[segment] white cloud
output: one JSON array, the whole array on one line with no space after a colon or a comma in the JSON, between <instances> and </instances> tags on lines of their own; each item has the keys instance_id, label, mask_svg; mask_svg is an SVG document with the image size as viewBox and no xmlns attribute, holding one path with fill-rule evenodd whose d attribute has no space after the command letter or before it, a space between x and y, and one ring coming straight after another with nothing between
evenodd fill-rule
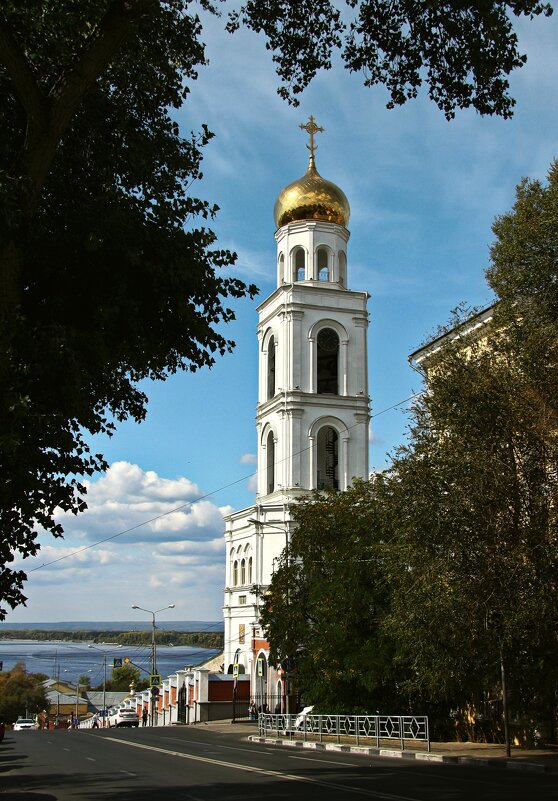
<instances>
[{"instance_id":1,"label":"white cloud","mask_svg":"<svg viewBox=\"0 0 558 801\"><path fill-rule=\"evenodd\" d=\"M240 460L240 464L256 464L257 462L257 456L254 454L250 453L246 453L241 455Z\"/></svg>"},{"instance_id":2,"label":"white cloud","mask_svg":"<svg viewBox=\"0 0 558 801\"><path fill-rule=\"evenodd\" d=\"M163 478L153 471L145 471L137 465L121 461L110 466L106 474L95 481L87 481L87 510L77 517L60 511L56 517L65 529L66 541L70 538L89 542L118 535L118 541L128 544L132 543L163 542L167 540L180 540L186 536L202 540L214 537L216 533L223 531L223 515L232 511L229 506L219 507L210 501L201 499L201 493L197 485L185 477L170 479Z\"/></svg>"}]
</instances>

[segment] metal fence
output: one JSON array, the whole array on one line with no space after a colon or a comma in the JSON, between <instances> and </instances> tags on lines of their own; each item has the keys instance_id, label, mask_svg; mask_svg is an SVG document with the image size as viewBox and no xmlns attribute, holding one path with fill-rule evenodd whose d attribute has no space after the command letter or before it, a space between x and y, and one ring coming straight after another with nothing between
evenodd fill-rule
<instances>
[{"instance_id":1,"label":"metal fence","mask_svg":"<svg viewBox=\"0 0 558 801\"><path fill-rule=\"evenodd\" d=\"M430 741L428 717L421 716L365 715L360 716L342 715L314 715L301 713L294 715L261 713L258 718L260 735L273 734L287 736L291 739L317 740L321 742L325 740L340 742L353 739L356 745L373 743L379 748L382 741L398 740L401 750L405 750L405 742L424 743L430 753Z\"/></svg>"},{"instance_id":2,"label":"metal fence","mask_svg":"<svg viewBox=\"0 0 558 801\"><path fill-rule=\"evenodd\" d=\"M256 695L249 699L238 699L235 694L233 697L233 722L247 720L257 720L260 714L266 714L275 711L279 712L284 707L286 702L284 696L276 695L270 695L262 696Z\"/></svg>"}]
</instances>

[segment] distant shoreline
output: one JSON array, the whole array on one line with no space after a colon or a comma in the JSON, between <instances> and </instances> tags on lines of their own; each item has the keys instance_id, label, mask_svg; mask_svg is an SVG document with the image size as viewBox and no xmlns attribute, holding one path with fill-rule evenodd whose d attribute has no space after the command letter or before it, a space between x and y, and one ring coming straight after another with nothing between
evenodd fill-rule
<instances>
[{"instance_id":1,"label":"distant shoreline","mask_svg":"<svg viewBox=\"0 0 558 801\"><path fill-rule=\"evenodd\" d=\"M64 629L15 628L11 629L0 627L0 640L60 641L71 642L91 642L96 643L109 642L116 645L150 645L152 636L151 628L144 630L108 630L87 628L70 630ZM194 631L162 630L157 626L157 641L158 645L189 646L211 649L222 650L224 643L224 633L220 631Z\"/></svg>"},{"instance_id":2,"label":"distant shoreline","mask_svg":"<svg viewBox=\"0 0 558 801\"><path fill-rule=\"evenodd\" d=\"M38 622L32 621L21 623L14 623L7 621L0 622L0 636L6 631L19 630L78 631L85 630L99 632L116 631L120 632L127 631L146 630L151 627L149 621L144 619L135 619L126 621L60 621ZM213 621L176 621L172 620L162 621L157 620L157 630L172 630L182 632L191 632L198 631L213 632L224 631L224 625L223 620Z\"/></svg>"}]
</instances>

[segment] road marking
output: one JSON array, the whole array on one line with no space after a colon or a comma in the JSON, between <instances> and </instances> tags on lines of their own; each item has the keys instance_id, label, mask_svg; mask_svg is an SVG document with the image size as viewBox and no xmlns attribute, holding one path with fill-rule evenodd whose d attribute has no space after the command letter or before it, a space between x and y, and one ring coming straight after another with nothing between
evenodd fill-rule
<instances>
[{"instance_id":1,"label":"road marking","mask_svg":"<svg viewBox=\"0 0 558 801\"><path fill-rule=\"evenodd\" d=\"M96 762L96 759L91 757L86 757L86 760L94 762Z\"/></svg>"},{"instance_id":2,"label":"road marking","mask_svg":"<svg viewBox=\"0 0 558 801\"><path fill-rule=\"evenodd\" d=\"M319 759L308 757L300 756L288 755L288 758L298 760L302 760L320 763L321 765L328 764L355 767L363 767L355 763L338 762L328 759Z\"/></svg>"},{"instance_id":3,"label":"road marking","mask_svg":"<svg viewBox=\"0 0 558 801\"><path fill-rule=\"evenodd\" d=\"M378 791L372 791L348 785L337 784L310 777L286 773L280 771L264 769L253 766L246 766L209 758L128 741L112 737L105 738L121 745L147 750L157 753L184 759L216 765L235 770L291 781L310 783L330 789L381 799L388 799L388 801L420 801L420 799Z\"/></svg>"},{"instance_id":4,"label":"road marking","mask_svg":"<svg viewBox=\"0 0 558 801\"><path fill-rule=\"evenodd\" d=\"M121 769L119 772L123 773L130 776L136 776L136 774L132 772L125 770Z\"/></svg>"}]
</instances>

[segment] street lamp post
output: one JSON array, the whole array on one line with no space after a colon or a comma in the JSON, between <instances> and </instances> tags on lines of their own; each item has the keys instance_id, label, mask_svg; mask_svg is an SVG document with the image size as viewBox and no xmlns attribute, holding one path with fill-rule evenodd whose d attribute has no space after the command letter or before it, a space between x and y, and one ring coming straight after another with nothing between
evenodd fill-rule
<instances>
[{"instance_id":1,"label":"street lamp post","mask_svg":"<svg viewBox=\"0 0 558 801\"><path fill-rule=\"evenodd\" d=\"M168 609L174 609L176 604L171 604L166 607L156 610L149 610L134 603L131 608L147 612L152 615L152 634L151 657L151 676L157 675L156 638L156 626L155 615ZM154 712L153 695L151 692L151 719L152 717L151 725L154 725Z\"/></svg>"}]
</instances>

